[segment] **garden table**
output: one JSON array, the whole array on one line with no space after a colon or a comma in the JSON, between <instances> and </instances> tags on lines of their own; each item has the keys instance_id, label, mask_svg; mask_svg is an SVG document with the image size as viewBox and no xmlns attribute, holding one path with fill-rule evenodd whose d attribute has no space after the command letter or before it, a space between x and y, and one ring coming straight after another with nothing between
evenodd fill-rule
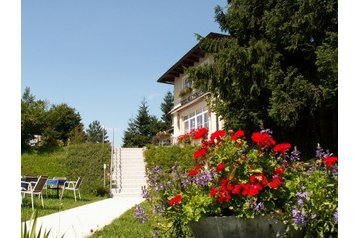
<instances>
[{"instance_id":1,"label":"garden table","mask_svg":"<svg viewBox=\"0 0 358 238\"><path fill-rule=\"evenodd\" d=\"M48 179L47 182L47 189L56 189L57 191L57 198L59 198L59 190L62 189L66 180L67 179Z\"/></svg>"}]
</instances>

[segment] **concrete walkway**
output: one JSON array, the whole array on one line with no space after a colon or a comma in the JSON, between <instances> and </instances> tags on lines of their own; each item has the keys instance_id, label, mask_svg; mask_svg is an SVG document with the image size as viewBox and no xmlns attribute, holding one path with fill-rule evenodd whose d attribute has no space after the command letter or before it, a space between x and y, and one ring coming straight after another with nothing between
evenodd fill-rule
<instances>
[{"instance_id":1,"label":"concrete walkway","mask_svg":"<svg viewBox=\"0 0 358 238\"><path fill-rule=\"evenodd\" d=\"M113 220L121 215L126 211L137 204L138 204L145 200L140 196L131 195L133 196L118 196L71 209L57 213L38 218L37 231L42 224L42 230L46 229L47 230L51 229L50 236L48 237L55 238L60 237L64 234L64 238L80 238L89 236L95 231L100 229L106 225L110 224Z\"/></svg>"}]
</instances>

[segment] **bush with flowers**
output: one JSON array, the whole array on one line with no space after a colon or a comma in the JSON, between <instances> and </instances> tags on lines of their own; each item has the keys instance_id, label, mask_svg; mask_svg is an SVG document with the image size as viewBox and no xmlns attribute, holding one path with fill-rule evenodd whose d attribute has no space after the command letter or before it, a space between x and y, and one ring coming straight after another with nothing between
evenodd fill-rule
<instances>
[{"instance_id":1,"label":"bush with flowers","mask_svg":"<svg viewBox=\"0 0 358 238\"><path fill-rule=\"evenodd\" d=\"M168 223L157 226L168 230L167 235L171 237L190 237L189 222L196 221L204 217L215 216L235 216L241 218L252 218L263 215L269 215L285 221L289 225L296 225L294 215L298 215L294 211L295 195L299 192L298 188L307 182L313 184L314 182L305 181L301 178L303 173L299 169L301 165L298 161L298 150L292 150L290 143L276 143L269 130L253 133L248 139L243 130L226 132L222 130L216 131L207 138L207 132L203 130L194 137L202 140L201 146L194 152L194 164L192 169L185 171L178 164L172 167L170 173L164 173L162 169L157 166L147 171L149 188L145 193L145 197L152 201L155 213L165 218ZM332 159L325 158L326 163L335 163ZM333 208L337 207L333 200Z\"/></svg>"}]
</instances>

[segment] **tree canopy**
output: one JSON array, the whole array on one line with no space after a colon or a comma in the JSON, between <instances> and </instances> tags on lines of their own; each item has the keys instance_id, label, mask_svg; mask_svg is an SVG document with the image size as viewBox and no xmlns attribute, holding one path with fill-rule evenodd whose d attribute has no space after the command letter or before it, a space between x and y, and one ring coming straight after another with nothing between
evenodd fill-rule
<instances>
[{"instance_id":1,"label":"tree canopy","mask_svg":"<svg viewBox=\"0 0 358 238\"><path fill-rule=\"evenodd\" d=\"M124 132L123 143L123 147L142 147L150 143L152 138L161 128L161 123L156 117L149 114L149 110L147 102L144 98L139 107L137 115L134 119L132 117L129 122L127 130Z\"/></svg>"},{"instance_id":2,"label":"tree canopy","mask_svg":"<svg viewBox=\"0 0 358 238\"><path fill-rule=\"evenodd\" d=\"M87 141L93 143L108 143L109 141L108 139L107 130L101 126L99 121L97 120L96 120L89 124L89 128L86 131L86 133Z\"/></svg>"},{"instance_id":3,"label":"tree canopy","mask_svg":"<svg viewBox=\"0 0 358 238\"><path fill-rule=\"evenodd\" d=\"M172 128L172 115L169 113L172 109L174 105L174 97L172 93L173 92L168 91L163 99L163 101L161 104L161 109L162 113L163 113L161 117L162 123L162 130L168 130Z\"/></svg>"},{"instance_id":4,"label":"tree canopy","mask_svg":"<svg viewBox=\"0 0 358 238\"><path fill-rule=\"evenodd\" d=\"M218 6L215 10L216 20L224 32L228 33L227 37L201 39L200 46L213 57L215 63L187 70L197 87L204 91L211 92L212 96L210 103L214 111L223 118L227 129L244 129L249 132L265 128L273 129L276 138L283 140L288 140L303 149L313 150L315 144L319 142L327 148L337 150L338 120L338 8L336 0L304 0L292 1L230 0L227 5L227 9Z\"/></svg>"}]
</instances>

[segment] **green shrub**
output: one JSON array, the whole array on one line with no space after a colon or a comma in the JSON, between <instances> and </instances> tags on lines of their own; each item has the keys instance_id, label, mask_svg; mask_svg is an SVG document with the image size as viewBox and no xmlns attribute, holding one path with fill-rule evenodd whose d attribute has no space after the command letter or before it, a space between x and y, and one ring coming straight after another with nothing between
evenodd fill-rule
<instances>
[{"instance_id":1,"label":"green shrub","mask_svg":"<svg viewBox=\"0 0 358 238\"><path fill-rule=\"evenodd\" d=\"M84 144L72 145L68 147L68 152L66 158L64 162L68 170L66 177L71 180L76 180L80 175L83 179L81 187L81 191L88 193L96 194L96 188L103 186L103 164L107 164L107 171L106 176L108 176L111 156L111 149L109 144L88 144ZM109 181L109 177L106 177L106 181Z\"/></svg>"},{"instance_id":2,"label":"green shrub","mask_svg":"<svg viewBox=\"0 0 358 238\"><path fill-rule=\"evenodd\" d=\"M146 164L147 162L147 169L150 170L155 166L160 166L163 170L169 172L176 163L180 164L183 169L186 170L192 169L194 162L193 154L197 147L189 145L181 146L176 145L170 146L156 146L150 145L147 150L146 149L144 153L145 159Z\"/></svg>"},{"instance_id":3,"label":"green shrub","mask_svg":"<svg viewBox=\"0 0 358 238\"><path fill-rule=\"evenodd\" d=\"M21 175L46 175L50 178L55 177L67 177L68 180L77 180L80 175L83 179L81 187L81 193L90 193L94 195L97 193L97 188L103 187L103 163L107 164L106 182L109 182L109 171L111 156L111 148L109 144L86 144L71 145L56 149L52 151L25 153L22 155L21 166Z\"/></svg>"}]
</instances>

